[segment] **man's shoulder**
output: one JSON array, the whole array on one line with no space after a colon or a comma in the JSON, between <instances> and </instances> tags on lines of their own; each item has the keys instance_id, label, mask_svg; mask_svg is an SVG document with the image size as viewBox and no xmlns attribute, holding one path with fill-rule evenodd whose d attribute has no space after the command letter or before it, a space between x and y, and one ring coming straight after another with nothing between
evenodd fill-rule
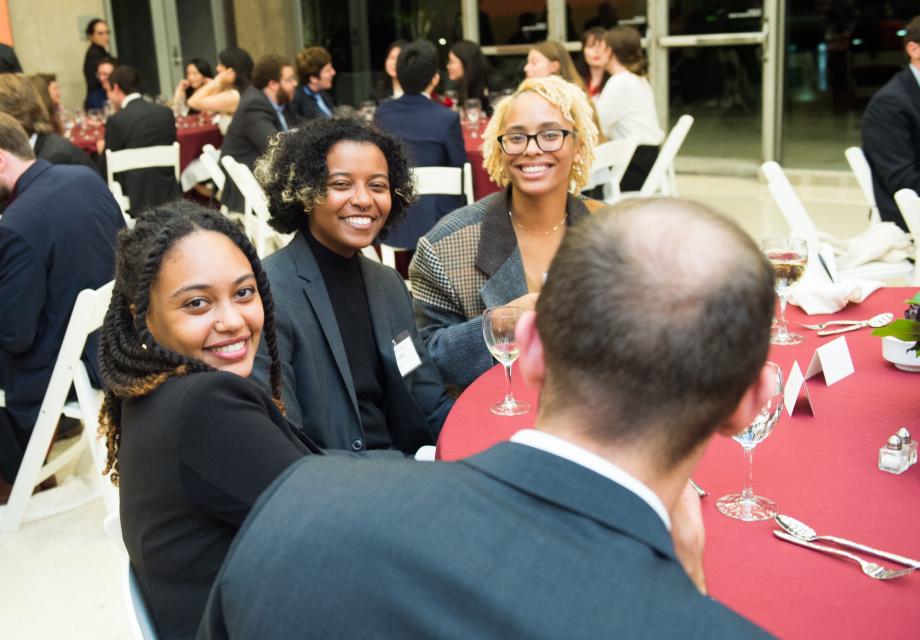
<instances>
[{"instance_id":1,"label":"man's shoulder","mask_svg":"<svg viewBox=\"0 0 920 640\"><path fill-rule=\"evenodd\" d=\"M869 114L881 109L886 109L902 107L913 109L910 98L905 87L905 82L917 82L910 69L903 69L890 78L887 83L874 94L870 100L866 108L866 113Z\"/></svg>"}]
</instances>

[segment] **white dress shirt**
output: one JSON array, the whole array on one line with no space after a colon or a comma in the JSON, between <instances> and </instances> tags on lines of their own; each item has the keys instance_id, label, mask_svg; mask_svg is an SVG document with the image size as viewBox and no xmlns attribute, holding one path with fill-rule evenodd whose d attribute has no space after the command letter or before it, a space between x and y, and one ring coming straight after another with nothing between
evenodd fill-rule
<instances>
[{"instance_id":1,"label":"white dress shirt","mask_svg":"<svg viewBox=\"0 0 920 640\"><path fill-rule=\"evenodd\" d=\"M141 98L141 94L138 92L133 92L133 93L126 95L123 99L121 104L120 109L124 109L133 100Z\"/></svg>"},{"instance_id":2,"label":"white dress shirt","mask_svg":"<svg viewBox=\"0 0 920 640\"><path fill-rule=\"evenodd\" d=\"M640 145L658 146L663 142L665 135L658 123L652 88L646 79L628 71L623 71L613 75L609 78L596 102L596 106L603 134L610 140L622 139L631 135L636 137Z\"/></svg>"},{"instance_id":3,"label":"white dress shirt","mask_svg":"<svg viewBox=\"0 0 920 640\"><path fill-rule=\"evenodd\" d=\"M649 505L661 519L668 530L671 531L671 522L668 512L660 498L645 484L624 470L601 457L573 443L548 433L532 429L526 429L516 432L511 438L512 442L532 447L563 458L603 476L633 493Z\"/></svg>"}]
</instances>

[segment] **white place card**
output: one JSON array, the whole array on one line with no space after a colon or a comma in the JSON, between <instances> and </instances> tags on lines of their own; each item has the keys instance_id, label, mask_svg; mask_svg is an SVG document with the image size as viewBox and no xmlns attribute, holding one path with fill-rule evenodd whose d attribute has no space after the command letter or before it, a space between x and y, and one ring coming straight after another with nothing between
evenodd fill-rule
<instances>
[{"instance_id":1,"label":"white place card","mask_svg":"<svg viewBox=\"0 0 920 640\"><path fill-rule=\"evenodd\" d=\"M816 349L804 376L806 380L811 378L823 371L826 384L829 386L854 373L855 369L845 337L842 336Z\"/></svg>"},{"instance_id":2,"label":"white place card","mask_svg":"<svg viewBox=\"0 0 920 640\"><path fill-rule=\"evenodd\" d=\"M784 390L784 405L788 415L792 416L794 410L798 404L800 396L804 395L804 403L809 409L812 416L815 415L814 407L811 401L807 386L805 383L805 378L797 361L795 361L789 373Z\"/></svg>"}]
</instances>

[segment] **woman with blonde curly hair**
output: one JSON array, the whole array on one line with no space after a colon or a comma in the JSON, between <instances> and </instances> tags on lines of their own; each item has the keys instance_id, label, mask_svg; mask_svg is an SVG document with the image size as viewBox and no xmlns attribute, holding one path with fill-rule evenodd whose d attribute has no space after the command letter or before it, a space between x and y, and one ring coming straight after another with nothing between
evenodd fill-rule
<instances>
[{"instance_id":1,"label":"woman with blonde curly hair","mask_svg":"<svg viewBox=\"0 0 920 640\"><path fill-rule=\"evenodd\" d=\"M490 367L493 362L482 338L481 314L488 307L512 305L531 310L535 304L546 272L568 228L603 205L599 202L578 196L588 179L598 135L588 98L582 89L557 76L524 80L513 95L498 104L483 137L484 165L492 180L506 189L446 215L418 244L409 272L413 290L416 324L445 382L455 392L465 387Z\"/></svg>"}]
</instances>

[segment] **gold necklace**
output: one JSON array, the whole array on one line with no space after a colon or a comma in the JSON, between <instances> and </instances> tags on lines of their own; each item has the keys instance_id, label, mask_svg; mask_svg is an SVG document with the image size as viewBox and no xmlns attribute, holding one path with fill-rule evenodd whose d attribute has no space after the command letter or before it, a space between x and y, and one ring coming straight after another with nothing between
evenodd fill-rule
<instances>
[{"instance_id":1,"label":"gold necklace","mask_svg":"<svg viewBox=\"0 0 920 640\"><path fill-rule=\"evenodd\" d=\"M560 222L558 223L548 231L537 231L529 229L515 219L510 208L508 212L510 218L514 225L529 233L539 235L549 235L559 230L563 226L567 219L567 215L564 215Z\"/></svg>"}]
</instances>

